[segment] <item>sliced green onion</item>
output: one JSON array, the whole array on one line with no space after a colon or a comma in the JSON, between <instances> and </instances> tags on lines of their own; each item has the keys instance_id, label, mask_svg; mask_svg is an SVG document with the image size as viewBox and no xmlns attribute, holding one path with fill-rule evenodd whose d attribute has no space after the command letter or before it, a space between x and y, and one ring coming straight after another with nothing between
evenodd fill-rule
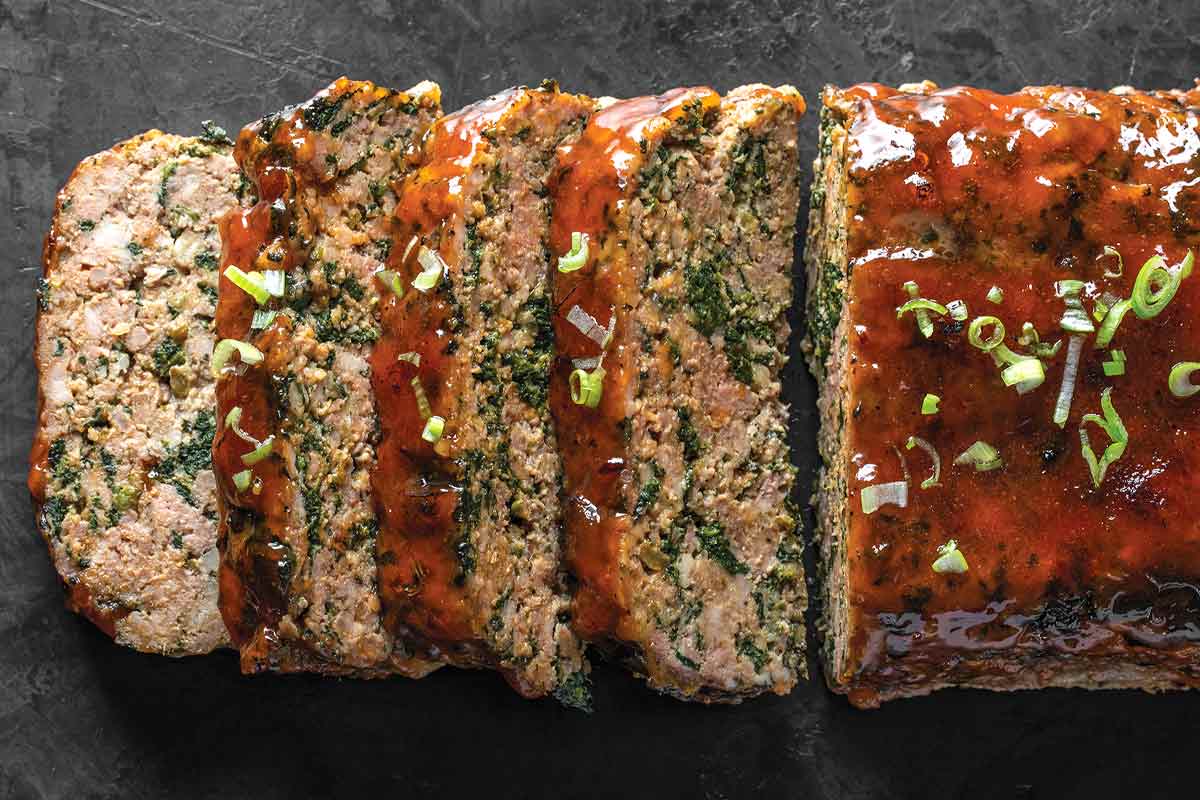
<instances>
[{"instance_id":1,"label":"sliced green onion","mask_svg":"<svg viewBox=\"0 0 1200 800\"><path fill-rule=\"evenodd\" d=\"M958 299L947 304L946 307L951 318L956 321L965 321L969 315L968 307L964 300Z\"/></svg>"},{"instance_id":2,"label":"sliced green onion","mask_svg":"<svg viewBox=\"0 0 1200 800\"><path fill-rule=\"evenodd\" d=\"M423 270L412 280L412 286L423 293L431 290L437 286L447 269L447 265L438 253L425 246L421 246L418 252L418 261Z\"/></svg>"},{"instance_id":3,"label":"sliced green onion","mask_svg":"<svg viewBox=\"0 0 1200 800\"><path fill-rule=\"evenodd\" d=\"M570 375L569 379L572 401L577 404L596 409L602 396L603 388L603 380L606 373L603 367L598 366L591 373L581 369L575 369Z\"/></svg>"},{"instance_id":4,"label":"sliced green onion","mask_svg":"<svg viewBox=\"0 0 1200 800\"><path fill-rule=\"evenodd\" d=\"M263 285L271 296L276 297L283 297L285 293L286 281L285 273L280 270L266 270L263 274Z\"/></svg>"},{"instance_id":5,"label":"sliced green onion","mask_svg":"<svg viewBox=\"0 0 1200 800\"><path fill-rule=\"evenodd\" d=\"M1053 420L1060 428L1064 427L1068 418L1076 385L1080 355L1085 337L1081 335L1074 335L1070 338L1061 387L1057 398Z\"/></svg>"},{"instance_id":6,"label":"sliced green onion","mask_svg":"<svg viewBox=\"0 0 1200 800\"><path fill-rule=\"evenodd\" d=\"M1193 253L1189 250L1182 263L1175 268L1168 268L1164 259L1157 255L1150 258L1143 265L1136 279L1130 299L1135 314L1142 319L1148 319L1158 315L1174 297L1182 281L1191 274L1193 262Z\"/></svg>"},{"instance_id":7,"label":"sliced green onion","mask_svg":"<svg viewBox=\"0 0 1200 800\"><path fill-rule=\"evenodd\" d=\"M1110 360L1102 363L1102 367L1105 375L1110 377L1115 376L1124 375L1126 370L1125 364L1126 360L1123 350L1112 350L1110 353Z\"/></svg>"},{"instance_id":8,"label":"sliced green onion","mask_svg":"<svg viewBox=\"0 0 1200 800\"><path fill-rule=\"evenodd\" d=\"M954 460L954 464L959 465L972 464L977 472L983 472L997 469L1003 465L1003 461L997 449L983 441L977 441Z\"/></svg>"},{"instance_id":9,"label":"sliced green onion","mask_svg":"<svg viewBox=\"0 0 1200 800\"><path fill-rule=\"evenodd\" d=\"M247 293L260 305L265 303L270 299L270 294L260 273L247 273L234 265L228 265L223 273L233 284Z\"/></svg>"},{"instance_id":10,"label":"sliced green onion","mask_svg":"<svg viewBox=\"0 0 1200 800\"><path fill-rule=\"evenodd\" d=\"M1107 347L1124 317L1132 307L1132 300L1119 300L1109 308L1103 319L1096 338L1095 347L1101 349Z\"/></svg>"},{"instance_id":11,"label":"sliced green onion","mask_svg":"<svg viewBox=\"0 0 1200 800\"><path fill-rule=\"evenodd\" d=\"M1054 358L1061 347L1062 339L1055 341L1051 346L1040 342L1040 337L1033 323L1026 321L1022 327L1022 332L1017 339L1018 344L1025 347L1030 347L1034 356L1039 358L1048 359Z\"/></svg>"},{"instance_id":12,"label":"sliced green onion","mask_svg":"<svg viewBox=\"0 0 1200 800\"><path fill-rule=\"evenodd\" d=\"M869 515L885 505L891 504L903 508L907 506L908 500L908 483L903 480L863 487L860 493L861 504L863 513Z\"/></svg>"},{"instance_id":13,"label":"sliced green onion","mask_svg":"<svg viewBox=\"0 0 1200 800\"><path fill-rule=\"evenodd\" d=\"M1003 290L997 286L992 286L987 293L986 297L988 301L994 304L999 304L1003 302L1004 296Z\"/></svg>"},{"instance_id":14,"label":"sliced green onion","mask_svg":"<svg viewBox=\"0 0 1200 800\"><path fill-rule=\"evenodd\" d=\"M966 573L969 567L965 557L958 549L956 540L952 539L945 544L938 547L939 556L932 564L933 571L940 574L945 573Z\"/></svg>"},{"instance_id":15,"label":"sliced green onion","mask_svg":"<svg viewBox=\"0 0 1200 800\"><path fill-rule=\"evenodd\" d=\"M1200 392L1200 386L1195 385L1190 382L1190 375L1200 369L1200 362L1178 362L1171 368L1168 379L1169 389L1174 396L1182 398L1190 397Z\"/></svg>"},{"instance_id":16,"label":"sliced green onion","mask_svg":"<svg viewBox=\"0 0 1200 800\"><path fill-rule=\"evenodd\" d=\"M571 238L572 245L570 251L558 259L558 270L563 273L567 273L579 270L587 264L589 253L589 238L587 234L579 232L573 232Z\"/></svg>"},{"instance_id":17,"label":"sliced green onion","mask_svg":"<svg viewBox=\"0 0 1200 800\"><path fill-rule=\"evenodd\" d=\"M1098 488L1104 479L1107 468L1124 453L1128 443L1128 433L1113 405L1111 399L1112 388L1108 387L1101 393L1101 404L1104 417L1093 413L1082 416L1079 431L1083 456L1089 467L1094 486ZM1098 460L1091 448L1086 427L1089 422L1097 424L1104 430L1111 440Z\"/></svg>"},{"instance_id":18,"label":"sliced green onion","mask_svg":"<svg viewBox=\"0 0 1200 800\"><path fill-rule=\"evenodd\" d=\"M930 311L945 317L948 313L948 308L936 302L919 297L919 287L914 281L908 281L903 286L911 299L897 309L897 319L902 318L904 314L911 311L916 319L919 331L926 338L930 338L934 328L933 323L929 318Z\"/></svg>"},{"instance_id":19,"label":"sliced green onion","mask_svg":"<svg viewBox=\"0 0 1200 800\"><path fill-rule=\"evenodd\" d=\"M924 415L933 415L939 412L938 405L940 401L940 397L931 393L927 393L922 400L921 413Z\"/></svg>"},{"instance_id":20,"label":"sliced green onion","mask_svg":"<svg viewBox=\"0 0 1200 800\"><path fill-rule=\"evenodd\" d=\"M252 345L235 339L222 339L214 348L211 361L211 370L214 378L218 378L235 350L239 353L242 363L250 365L261 363L264 357L262 352Z\"/></svg>"},{"instance_id":21,"label":"sliced green onion","mask_svg":"<svg viewBox=\"0 0 1200 800\"><path fill-rule=\"evenodd\" d=\"M420 415L424 419L429 419L432 413L431 408L419 377L413 377L410 383L413 388Z\"/></svg>"},{"instance_id":22,"label":"sliced green onion","mask_svg":"<svg viewBox=\"0 0 1200 800\"><path fill-rule=\"evenodd\" d=\"M1123 259L1120 253L1113 246L1106 245L1103 249L1103 255L1100 257L1115 257L1117 260L1117 266L1116 271L1112 271L1107 268L1104 273L1104 278L1110 278L1121 277L1123 274Z\"/></svg>"},{"instance_id":23,"label":"sliced green onion","mask_svg":"<svg viewBox=\"0 0 1200 800\"><path fill-rule=\"evenodd\" d=\"M906 449L912 450L915 447L919 447L928 454L932 462L933 471L931 477L923 481L920 485L921 489L928 489L939 485L940 477L941 461L936 449L927 440L914 436L910 436L906 443Z\"/></svg>"},{"instance_id":24,"label":"sliced green onion","mask_svg":"<svg viewBox=\"0 0 1200 800\"><path fill-rule=\"evenodd\" d=\"M272 324L278 312L274 310L262 309L256 309L253 316L250 326L252 330L265 330Z\"/></svg>"},{"instance_id":25,"label":"sliced green onion","mask_svg":"<svg viewBox=\"0 0 1200 800\"><path fill-rule=\"evenodd\" d=\"M1021 384L1017 389L1024 393L1040 385L1045 379L1045 372L1041 361L1035 358L1025 358L1014 363L1001 371L1001 378L1006 386Z\"/></svg>"},{"instance_id":26,"label":"sliced green onion","mask_svg":"<svg viewBox=\"0 0 1200 800\"><path fill-rule=\"evenodd\" d=\"M227 414L225 418L225 426L232 430L239 438L251 445L258 447L262 442L247 433L240 426L240 421L243 411L240 406L234 406Z\"/></svg>"},{"instance_id":27,"label":"sliced green onion","mask_svg":"<svg viewBox=\"0 0 1200 800\"><path fill-rule=\"evenodd\" d=\"M243 492L250 488L252 473L251 469L247 469L236 473L231 477L236 489L240 492Z\"/></svg>"},{"instance_id":28,"label":"sliced green onion","mask_svg":"<svg viewBox=\"0 0 1200 800\"><path fill-rule=\"evenodd\" d=\"M273 452L274 446L274 436L272 435L262 442L260 445L250 452L245 454L241 458L243 463L249 467L265 459Z\"/></svg>"},{"instance_id":29,"label":"sliced green onion","mask_svg":"<svg viewBox=\"0 0 1200 800\"><path fill-rule=\"evenodd\" d=\"M1065 309L1063 315L1060 319L1060 327L1071 333L1090 333L1095 331L1095 326L1084 308L1080 295L1085 285L1083 281L1075 280L1063 280L1055 283L1056 295L1064 299Z\"/></svg>"},{"instance_id":30,"label":"sliced green onion","mask_svg":"<svg viewBox=\"0 0 1200 800\"><path fill-rule=\"evenodd\" d=\"M404 287L399 273L395 271L386 269L378 269L374 274L380 281L398 297L404 297Z\"/></svg>"},{"instance_id":31,"label":"sliced green onion","mask_svg":"<svg viewBox=\"0 0 1200 800\"><path fill-rule=\"evenodd\" d=\"M443 433L445 422L444 418L434 415L428 418L421 435L423 440L430 443L436 443L441 437Z\"/></svg>"},{"instance_id":32,"label":"sliced green onion","mask_svg":"<svg viewBox=\"0 0 1200 800\"><path fill-rule=\"evenodd\" d=\"M968 326L968 340L973 346L986 352L990 351L1001 345L1005 337L1006 331L1004 325L996 316L985 316L976 317ZM991 336L986 340L982 338L982 329L988 325L995 326Z\"/></svg>"},{"instance_id":33,"label":"sliced green onion","mask_svg":"<svg viewBox=\"0 0 1200 800\"><path fill-rule=\"evenodd\" d=\"M400 354L397 358L398 361L410 363L419 368L421 361L421 357L419 353L412 351L411 351Z\"/></svg>"}]
</instances>

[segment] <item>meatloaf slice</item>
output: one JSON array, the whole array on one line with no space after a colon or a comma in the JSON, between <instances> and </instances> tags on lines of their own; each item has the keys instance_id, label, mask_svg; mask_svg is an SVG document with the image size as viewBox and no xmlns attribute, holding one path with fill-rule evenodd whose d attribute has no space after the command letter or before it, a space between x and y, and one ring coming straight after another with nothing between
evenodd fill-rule
<instances>
[{"instance_id":1,"label":"meatloaf slice","mask_svg":"<svg viewBox=\"0 0 1200 800\"><path fill-rule=\"evenodd\" d=\"M820 449L825 463L817 497L825 595L823 653L827 682L860 707L952 686L1005 690L1054 686L1156 690L1200 686L1200 529L1194 517L1198 456L1189 439L1200 432L1200 412L1172 368L1200 355L1200 283L1187 275L1200 238L1200 194L1194 186L1200 165L1200 93L1034 87L1009 95L961 87L941 91L929 83L897 90L872 84L825 91L806 260L809 283L806 353L822 388ZM1004 375L1018 363L1026 381Z\"/></svg>"},{"instance_id":2,"label":"meatloaf slice","mask_svg":"<svg viewBox=\"0 0 1200 800\"><path fill-rule=\"evenodd\" d=\"M237 162L258 193L256 205L226 218L222 231L224 251L217 323L220 338L251 344L263 358L233 355L221 368L214 453L221 520L221 609L246 672L303 670L369 676L396 672L420 677L439 664L382 626L376 580L376 519L369 486L379 428L372 391L371 353L380 331L377 308L389 288L374 275L389 257L391 216L397 202L392 186L408 172L408 150L439 115L440 89L425 82L404 93L342 78L305 104L267 117L241 131L235 151ZM232 280L240 268L248 292Z\"/></svg>"},{"instance_id":3,"label":"meatloaf slice","mask_svg":"<svg viewBox=\"0 0 1200 800\"><path fill-rule=\"evenodd\" d=\"M569 625L569 603L560 551L560 465L546 397L553 349L548 252L549 203L545 183L558 144L580 132L593 104L548 82L537 89L515 88L442 118L429 131L422 145L421 166L402 183L391 263L397 283L382 305L382 336L370 362L382 433L372 480L380 519L378 548L381 596L387 627L398 635L416 633L437 653L459 666L495 667L526 697L553 694L568 705L587 706L588 695L582 646Z\"/></svg>"},{"instance_id":4,"label":"meatloaf slice","mask_svg":"<svg viewBox=\"0 0 1200 800\"><path fill-rule=\"evenodd\" d=\"M580 139L562 147L554 181L551 251L568 259L576 241L587 240L583 268L555 274L555 329L559 353L549 389L564 466L569 563L578 580L575 615L580 635L625 655L652 687L689 700L732 701L769 690L785 694L805 672L803 615L805 594L796 517L788 501L794 473L787 447L787 410L780 400L780 374L785 362L798 196L796 134L804 103L794 88L747 85L722 98L708 88L680 89L662 95L615 102L591 118Z\"/></svg>"},{"instance_id":5,"label":"meatloaf slice","mask_svg":"<svg viewBox=\"0 0 1200 800\"><path fill-rule=\"evenodd\" d=\"M39 371L39 412L28 483L38 509L38 525L67 591L69 608L83 614L120 643L144 651L174 655L200 654L228 644L217 606L216 500L210 459L214 397L208 362L213 343L219 245L217 219L238 202L238 180L229 140L221 129L209 127L205 137L187 138L151 131L82 161L59 194L55 217L45 244L35 356Z\"/></svg>"}]
</instances>

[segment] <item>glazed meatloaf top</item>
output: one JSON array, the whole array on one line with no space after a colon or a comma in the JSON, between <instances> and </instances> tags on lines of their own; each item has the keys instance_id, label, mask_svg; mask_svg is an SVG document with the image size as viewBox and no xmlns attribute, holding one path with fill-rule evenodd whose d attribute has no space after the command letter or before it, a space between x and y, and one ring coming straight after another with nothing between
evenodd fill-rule
<instances>
[{"instance_id":1,"label":"glazed meatloaf top","mask_svg":"<svg viewBox=\"0 0 1200 800\"><path fill-rule=\"evenodd\" d=\"M425 82L404 93L342 78L304 105L267 117L242 131L235 150L238 163L258 192L256 205L226 218L222 232L224 248L217 326L227 352L213 357L219 371L217 431L214 446L221 518L221 608L247 673L268 669L377 675L393 672L422 676L440 662L415 651L404 636L383 628L376 584L376 516L369 483L379 429L371 383L371 351L380 334L377 307L389 286L376 275L389 258L391 217L397 201L392 186L407 173L410 148L439 114L439 87Z\"/></svg>"},{"instance_id":2,"label":"glazed meatloaf top","mask_svg":"<svg viewBox=\"0 0 1200 800\"><path fill-rule=\"evenodd\" d=\"M860 705L949 685L1013 688L1055 685L1160 687L1200 685L1200 528L1193 517L1200 460L1189 439L1200 434L1200 405L1187 378L1200 355L1200 280L1191 276L1200 209L1200 91L1143 92L1037 87L1006 95L966 88L919 87L907 93L871 84L826 93L828 158L841 138L843 189L813 201L835 204L824 239L844 237L845 259L819 266L845 288L828 294L825 367L839 377L826 391L842 395L841 412L828 415L830 469L843 476L840 491L822 501L842 512L829 520L835 617L829 620L829 680Z\"/></svg>"},{"instance_id":3,"label":"glazed meatloaf top","mask_svg":"<svg viewBox=\"0 0 1200 800\"><path fill-rule=\"evenodd\" d=\"M442 118L429 130L421 147L420 167L400 185L392 263L395 288L382 304L382 337L373 354L371 372L380 413L382 437L372 483L381 518L378 544L381 599L389 628L415 631L455 664L498 668L526 696L553 694L569 705L587 707L588 699L581 644L571 628L569 603L560 550L560 467L546 398L553 347L548 251L549 199L545 184L558 143L579 133L593 105L589 98L563 93L551 81L535 89L513 88Z\"/></svg>"},{"instance_id":4,"label":"glazed meatloaf top","mask_svg":"<svg viewBox=\"0 0 1200 800\"><path fill-rule=\"evenodd\" d=\"M569 563L578 580L576 626L585 638L615 647L656 688L691 700L731 700L769 690L787 692L804 669L804 588L793 514L787 500L793 477L786 440L787 412L779 397L779 374L785 363L797 194L796 128L805 104L794 89L749 86L721 97L708 88L681 89L659 96L617 101L593 116L581 137L561 150L553 187L552 253L577 268L555 274L555 328L559 353L549 389L564 466Z\"/></svg>"},{"instance_id":5,"label":"glazed meatloaf top","mask_svg":"<svg viewBox=\"0 0 1200 800\"><path fill-rule=\"evenodd\" d=\"M214 430L214 397L208 362L213 340L219 251L218 218L238 202L239 183L228 137L211 126L204 137L187 138L150 131L81 162L59 195L55 217L45 247L36 343L40 404L29 485L38 508L38 525L68 592L68 604L123 644L145 651L174 655L204 653L228 643L217 607L216 499L209 452Z\"/></svg>"}]
</instances>

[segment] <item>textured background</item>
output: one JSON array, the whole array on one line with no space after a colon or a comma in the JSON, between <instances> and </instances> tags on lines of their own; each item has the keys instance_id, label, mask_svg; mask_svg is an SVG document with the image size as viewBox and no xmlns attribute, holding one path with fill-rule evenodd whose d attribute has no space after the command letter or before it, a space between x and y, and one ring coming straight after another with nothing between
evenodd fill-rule
<instances>
[{"instance_id":1,"label":"textured background","mask_svg":"<svg viewBox=\"0 0 1200 800\"><path fill-rule=\"evenodd\" d=\"M1192 797L1199 695L1047 692L1012 696L957 691L858 713L816 681L785 698L765 698L733 708L700 708L654 696L610 666L596 669L597 712L589 717L518 699L495 674L442 671L425 681L360 683L304 678L242 678L230 654L174 662L126 651L63 610L60 590L34 529L24 479L35 406L35 377L30 356L40 247L57 190L79 159L148 127L193 134L210 117L230 129L284 104L300 101L341 73L403 88L427 77L442 84L447 111L507 86L554 76L569 90L624 96L702 82L723 90L748 81L796 84L815 108L822 84L922 79L1010 90L1030 83L1184 85L1200 70L1200 7L1195 2L902 0L898 2L587 2L515 0L436 2L272 0L187 2L0 0L0 342L0 797L353 797L384 789L396 796L583 797L587 796L876 798L1163 797L1176 788ZM796 458L807 486L815 461L812 384L796 363L788 388L794 406ZM814 156L815 113L801 135L806 163Z\"/></svg>"}]
</instances>

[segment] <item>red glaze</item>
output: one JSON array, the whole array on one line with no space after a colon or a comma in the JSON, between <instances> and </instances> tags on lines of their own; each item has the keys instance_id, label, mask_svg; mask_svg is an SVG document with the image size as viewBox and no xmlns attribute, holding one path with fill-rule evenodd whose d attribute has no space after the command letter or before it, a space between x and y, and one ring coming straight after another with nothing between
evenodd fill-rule
<instances>
[{"instance_id":1,"label":"red glaze","mask_svg":"<svg viewBox=\"0 0 1200 800\"><path fill-rule=\"evenodd\" d=\"M253 466L254 479L261 482L261 491L237 492L231 476L247 468L240 458L253 448L224 424L224 417L235 405L242 408L240 428L259 440L279 433L280 414L272 375L287 373L291 321L282 313L266 331L251 332L249 325L257 304L223 275L226 265L235 265L246 271L270 269L291 271L308 256L300 241L309 221L300 217L295 199L307 188L318 190L331 176L328 166L315 157L316 142L307 129L302 111L295 110L269 129L273 117L249 126L239 134L234 159L257 189L258 203L247 209L234 209L221 221L223 250L216 324L218 339L232 338L250 342L265 354L265 363L228 372L217 384L218 427L213 446L213 461L222 502L220 588L220 609L234 643L242 649L244 662L265 658L271 642L278 640L274 627L287 609L288 585L307 553L296 552L286 543L298 539L287 534L293 522L291 479L284 465L291 456L283 439L277 438L273 455ZM354 91L364 85L342 78L318 96L327 100Z\"/></svg>"},{"instance_id":2,"label":"red glaze","mask_svg":"<svg viewBox=\"0 0 1200 800\"><path fill-rule=\"evenodd\" d=\"M621 635L621 623L629 608L618 574L622 541L631 526L622 493L629 474L621 422L631 414L637 343L631 340L628 322L618 314L616 327L602 366L606 371L600 405L594 409L572 403L570 392L571 359L600 355L600 347L565 320L568 308L579 305L603 325L640 290L617 235L608 235L636 188L635 181L647 152L651 152L658 138L687 114L717 107L721 98L709 88L677 89L662 95L620 101L593 115L579 140L558 150L558 165L551 181L554 209L551 227L551 250L555 259L571 250L572 232L586 233L590 240L588 264L576 272L554 274L556 358L550 382L550 406L555 420L563 466L566 503L563 508L568 562L578 581L574 616L576 631L587 640Z\"/></svg>"},{"instance_id":3,"label":"red glaze","mask_svg":"<svg viewBox=\"0 0 1200 800\"><path fill-rule=\"evenodd\" d=\"M843 94L857 104L849 151L849 393L855 404L848 409L850 659L847 673L836 677L868 694L900 681L963 680L990 671L986 659L1056 654L1106 656L1179 668L1200 684L1200 530L1195 513L1200 480L1200 398L1176 399L1167 389L1168 370L1178 361L1200 360L1200 275L1188 278L1162 314L1146 321L1129 312L1110 346L1127 354L1127 374L1105 378L1093 335L1085 343L1069 422L1061 430L1052 421L1067 348L1053 282L1074 277L1090 282L1085 298L1108 292L1128 298L1141 264L1158 252L1174 265L1200 244L1197 222L1200 157L1200 92L1119 95L1075 89L1033 88L1009 96L959 87L926 95L905 95L877 85L861 85ZM994 315L1004 321L1011 349L1024 321L1033 322L1045 342L1065 340L1041 387L1023 396L1003 386L992 360L939 317L931 340L922 338L911 315L896 320L905 281L916 281L924 298L967 301L971 316ZM1129 434L1129 447L1095 489L1080 449L1080 417L1100 411L1100 392L1107 386ZM942 457L941 486L918 489L932 467L920 449L905 452L912 482L908 508L886 506L870 516L862 514L859 493L865 485L903 479L896 452L912 434L930 441ZM998 447L1004 468L982 474L951 463L977 439ZM967 574L935 574L937 547L953 537L970 565ZM1104 245L1116 247L1125 259L1123 277L1105 279ZM941 396L940 414L926 417L919 411L925 392ZM1109 441L1094 424L1087 429L1098 455ZM1000 306L984 299L993 284L1005 290Z\"/></svg>"},{"instance_id":4,"label":"red glaze","mask_svg":"<svg viewBox=\"0 0 1200 800\"><path fill-rule=\"evenodd\" d=\"M454 516L460 500L462 469L457 457L455 426L460 406L474 412L474 399L462 397L471 366L468 360L454 356L460 319L444 287L447 280L456 282L464 235L463 199L473 195L474 187L468 185L478 152L489 145L484 134L524 96L521 90L509 90L440 119L425 136L420 169L410 174L397 190L396 233L389 266L399 272L405 291L403 298L390 293L381 306L382 335L371 356L372 380L382 430L372 482L380 525L377 544L380 595L386 625L393 630L409 629L444 647L474 642L476 635L456 549L461 526ZM439 253L449 271L437 289L424 293L412 288L412 279L422 270L417 258L422 245ZM436 447L420 437L425 426L411 381L419 377L433 413L446 419L443 435ZM397 357L409 351L420 355L420 368Z\"/></svg>"}]
</instances>

